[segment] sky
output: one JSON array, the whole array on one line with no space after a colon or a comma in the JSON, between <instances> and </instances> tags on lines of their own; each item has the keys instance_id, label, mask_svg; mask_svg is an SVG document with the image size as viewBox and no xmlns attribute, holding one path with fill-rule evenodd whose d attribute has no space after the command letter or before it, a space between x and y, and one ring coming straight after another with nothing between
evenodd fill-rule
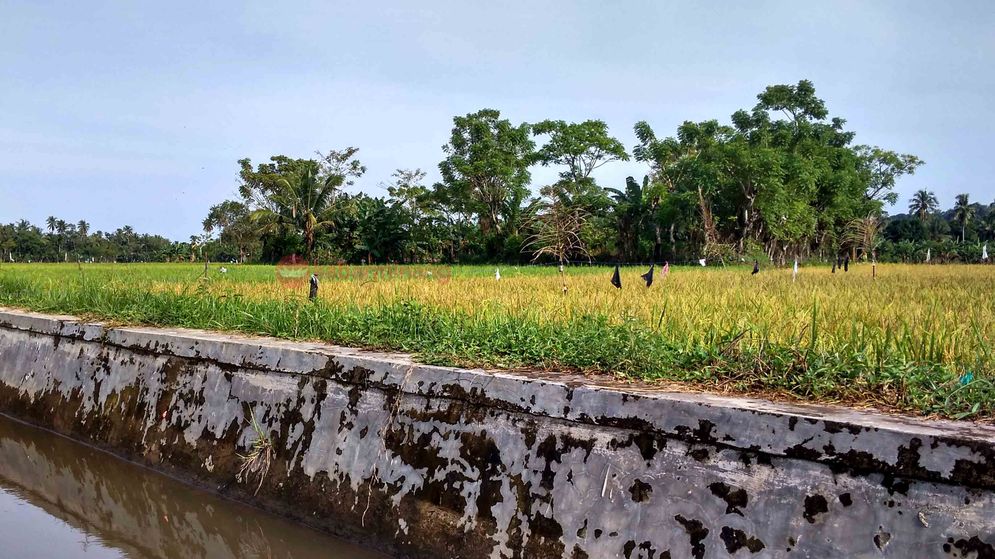
<instances>
[{"instance_id":1,"label":"sky","mask_svg":"<svg viewBox=\"0 0 995 559\"><path fill-rule=\"evenodd\" d=\"M986 204L995 200L995 3L922 1L822 2L504 1L254 2L57 2L0 0L0 223L25 218L41 226L49 214L73 223L84 218L97 231L125 226L182 240L199 233L209 206L237 195L237 160L247 157L259 163L276 154L307 158L317 151L356 146L368 172L349 189L386 197L385 185L397 168L422 168L434 183L453 117L491 107L513 122L601 119L630 150L635 142L632 124L645 119L660 136L673 134L684 120L727 119L738 108L750 109L766 85L811 80L833 116L845 117L858 142L921 156L927 164L897 185L901 200L889 212L904 212L911 193L923 187L935 191L943 208L960 192ZM594 175L603 186L622 186L627 175L643 176L646 165L630 162L607 165ZM552 181L558 169L537 167L533 172L534 188Z\"/></svg>"}]
</instances>

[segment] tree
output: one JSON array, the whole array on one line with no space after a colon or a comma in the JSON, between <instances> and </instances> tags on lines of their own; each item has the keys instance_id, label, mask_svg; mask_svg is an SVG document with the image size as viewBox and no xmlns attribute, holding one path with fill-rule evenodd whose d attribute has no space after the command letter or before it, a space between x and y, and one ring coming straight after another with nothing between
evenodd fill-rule
<instances>
[{"instance_id":1,"label":"tree","mask_svg":"<svg viewBox=\"0 0 995 559\"><path fill-rule=\"evenodd\" d=\"M263 231L273 231L282 228L292 229L302 235L305 243L305 257L309 259L313 256L317 231L328 224L327 211L333 200L336 185L319 177L319 169L316 163L310 161L303 164L293 172L276 178L274 187L264 193L264 201L257 206L252 215L253 219L263 225Z\"/></svg>"},{"instance_id":2,"label":"tree","mask_svg":"<svg viewBox=\"0 0 995 559\"><path fill-rule=\"evenodd\" d=\"M907 154L900 154L877 147L865 146L858 146L854 149L863 162L867 183L866 197L870 200L879 200L893 205L897 201L898 195L893 190L899 177L913 174L917 168L924 164L924 161L913 155Z\"/></svg>"},{"instance_id":3,"label":"tree","mask_svg":"<svg viewBox=\"0 0 995 559\"><path fill-rule=\"evenodd\" d=\"M466 212L476 216L483 235L501 234L508 210L507 201L524 198L527 194L527 185L530 179L529 167L534 157L534 143L531 139L529 124L514 126L506 119L501 119L499 110L484 109L455 119L450 140L443 148L446 158L438 165L444 181L436 189L445 191L441 198L464 205Z\"/></svg>"},{"instance_id":4,"label":"tree","mask_svg":"<svg viewBox=\"0 0 995 559\"><path fill-rule=\"evenodd\" d=\"M894 243L907 242L921 243L927 240L928 236L928 230L925 223L916 218L897 218L888 220L886 225L883 229L883 233L886 239Z\"/></svg>"},{"instance_id":5,"label":"tree","mask_svg":"<svg viewBox=\"0 0 995 559\"><path fill-rule=\"evenodd\" d=\"M408 235L407 230L409 219L402 204L398 202L388 203L381 198L372 198L362 195L357 199L358 220L357 241L356 248L365 254L365 260L369 263L376 261L386 262L399 258Z\"/></svg>"},{"instance_id":6,"label":"tree","mask_svg":"<svg viewBox=\"0 0 995 559\"><path fill-rule=\"evenodd\" d=\"M984 236L984 240L988 241L995 240L995 211L991 208L995 207L995 203L991 206L989 206L989 210L982 224L982 233Z\"/></svg>"},{"instance_id":7,"label":"tree","mask_svg":"<svg viewBox=\"0 0 995 559\"><path fill-rule=\"evenodd\" d=\"M646 122L637 123L634 130L639 141L633 152L637 160L649 162L659 196L648 196L668 209L657 218L676 219L684 213L678 209L697 206L697 215L691 215L687 225L702 254L722 255L734 249L743 254L762 246L770 258L779 257L782 263L789 248L798 253L827 249L835 252L850 222L880 211L882 204L893 200L896 181L922 164L920 159L874 147L852 147L854 133L845 129L845 120L831 115L810 81L803 80L795 84L770 85L760 93L752 110L739 110L731 116L731 127L714 120L682 123L674 136L660 139ZM655 222L656 246L661 244L660 224Z\"/></svg>"},{"instance_id":8,"label":"tree","mask_svg":"<svg viewBox=\"0 0 995 559\"><path fill-rule=\"evenodd\" d=\"M393 181L386 187L390 197L405 206L418 221L427 213L432 204L431 197L431 192L423 183L427 173L419 169L397 169L392 175Z\"/></svg>"},{"instance_id":9,"label":"tree","mask_svg":"<svg viewBox=\"0 0 995 559\"><path fill-rule=\"evenodd\" d=\"M341 150L330 150L326 153L315 151L319 158L320 174L324 181L330 183L336 188L354 185L354 179L362 176L367 170L356 157L360 148L348 147Z\"/></svg>"},{"instance_id":10,"label":"tree","mask_svg":"<svg viewBox=\"0 0 995 559\"><path fill-rule=\"evenodd\" d=\"M627 161L629 157L623 144L618 140L608 134L607 125L601 120L589 120L579 123L567 123L561 120L546 120L532 126L532 132L536 135L549 135L549 140L536 152L536 159L544 165L557 164L566 166L566 170L560 174L562 180L578 183L589 180L592 172L606 164L615 161Z\"/></svg>"},{"instance_id":11,"label":"tree","mask_svg":"<svg viewBox=\"0 0 995 559\"><path fill-rule=\"evenodd\" d=\"M259 245L260 239L259 229L251 218L251 211L245 203L230 200L226 200L211 207L207 216L203 222L204 233L211 234L216 230L220 230L219 240L223 243L234 247L237 252L239 262L244 263L248 260L249 254Z\"/></svg>"},{"instance_id":12,"label":"tree","mask_svg":"<svg viewBox=\"0 0 995 559\"><path fill-rule=\"evenodd\" d=\"M617 225L619 258L623 260L636 259L640 234L644 226L648 211L644 198L644 192L649 187L650 181L649 175L643 178L642 185L631 176L626 178L626 186L624 191L610 188L605 189L612 194Z\"/></svg>"},{"instance_id":13,"label":"tree","mask_svg":"<svg viewBox=\"0 0 995 559\"><path fill-rule=\"evenodd\" d=\"M848 224L846 239L854 248L861 251L865 259L869 257L873 260L876 260L876 253L881 241L881 218L877 215L872 214L863 218L855 219Z\"/></svg>"},{"instance_id":14,"label":"tree","mask_svg":"<svg viewBox=\"0 0 995 559\"><path fill-rule=\"evenodd\" d=\"M75 237L74 244L77 254L77 258L84 258L89 256L89 236L90 224L84 220L79 220L75 226Z\"/></svg>"},{"instance_id":15,"label":"tree","mask_svg":"<svg viewBox=\"0 0 995 559\"><path fill-rule=\"evenodd\" d=\"M968 194L957 194L954 207L954 220L961 225L961 243L965 242L966 230L967 224L974 219L976 211L975 207L970 203Z\"/></svg>"},{"instance_id":16,"label":"tree","mask_svg":"<svg viewBox=\"0 0 995 559\"><path fill-rule=\"evenodd\" d=\"M757 201L755 215L756 221L750 229L757 239L764 242L771 257L779 252L782 263L788 248L804 252L813 247L834 246L849 221L879 209L866 198L868 176L861 174L862 163L850 146L855 134L845 130L845 119L831 117L824 101L816 96L813 83L802 79L797 85L776 85L767 87L758 97L758 102L749 116L742 112L733 115L733 121L739 133L747 139L754 154L740 165L741 170L755 185ZM773 120L771 116L778 113L788 116L788 120Z\"/></svg>"},{"instance_id":17,"label":"tree","mask_svg":"<svg viewBox=\"0 0 995 559\"><path fill-rule=\"evenodd\" d=\"M824 101L815 96L815 88L810 80L800 80L797 85L784 84L768 86L762 93L758 94L758 108L768 111L779 111L789 117L791 125L798 128L814 121L825 119L828 114Z\"/></svg>"},{"instance_id":18,"label":"tree","mask_svg":"<svg viewBox=\"0 0 995 559\"><path fill-rule=\"evenodd\" d=\"M242 184L238 187L245 203L252 211L251 218L260 225L260 232L267 234L284 234L291 232L302 235L305 255L309 259L313 257L317 233L332 223L330 214L335 202L339 187L350 184L352 178L361 176L366 170L355 158L358 149L350 147L340 151L333 150L326 154L320 154L321 161L306 159L293 159L283 156L275 156L271 158L272 163L260 164L254 170L249 159L240 160Z\"/></svg>"},{"instance_id":19,"label":"tree","mask_svg":"<svg viewBox=\"0 0 995 559\"><path fill-rule=\"evenodd\" d=\"M636 160L650 163L653 178L671 192L693 201L698 206L705 253L720 240L713 212L713 200L727 182L722 180L722 155L720 146L731 133L731 129L719 125L717 121L706 121L700 123L686 122L678 128L677 136L659 140L647 122L640 122L635 125L635 133L640 142L634 150ZM633 187L627 178L627 191Z\"/></svg>"},{"instance_id":20,"label":"tree","mask_svg":"<svg viewBox=\"0 0 995 559\"><path fill-rule=\"evenodd\" d=\"M921 188L913 196L909 204L909 212L918 217L921 222L925 223L927 217L937 210L939 203L934 193Z\"/></svg>"}]
</instances>

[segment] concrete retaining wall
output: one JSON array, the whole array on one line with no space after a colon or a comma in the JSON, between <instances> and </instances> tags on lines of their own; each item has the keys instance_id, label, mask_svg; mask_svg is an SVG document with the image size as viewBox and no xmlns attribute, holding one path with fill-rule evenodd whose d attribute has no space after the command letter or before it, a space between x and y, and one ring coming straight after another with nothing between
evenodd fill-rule
<instances>
[{"instance_id":1,"label":"concrete retaining wall","mask_svg":"<svg viewBox=\"0 0 995 559\"><path fill-rule=\"evenodd\" d=\"M24 501L44 511L40 521L49 523L38 527L23 517L13 520L0 516L3 539L0 554L4 559L24 559L37 556L30 551L41 552L44 558L88 559L104 557L195 559L385 559L382 555L316 533L305 528L193 489L73 441L6 418L0 418L0 491L15 493L17 501ZM60 521L119 553L92 552L92 548L69 545L48 549L44 542L32 541L40 534L48 536L50 529L59 532ZM11 512L8 495L3 512ZM67 542L65 533L53 540ZM24 527L30 528L27 532L10 533ZM21 507L24 503L18 503L17 514L23 515ZM26 515L38 522L40 515Z\"/></svg>"},{"instance_id":2,"label":"concrete retaining wall","mask_svg":"<svg viewBox=\"0 0 995 559\"><path fill-rule=\"evenodd\" d=\"M422 557L706 558L717 557L995 557L995 429L966 423L934 422L829 408L781 405L759 400L628 390L595 386L568 376L533 377L418 365L405 356L357 351L339 347L191 331L138 328L109 328L72 319L0 310L0 411L88 440L159 468L184 473L231 494L343 535L376 541L401 554ZM262 433L274 453L256 496L258 477L235 481L245 454Z\"/></svg>"}]
</instances>

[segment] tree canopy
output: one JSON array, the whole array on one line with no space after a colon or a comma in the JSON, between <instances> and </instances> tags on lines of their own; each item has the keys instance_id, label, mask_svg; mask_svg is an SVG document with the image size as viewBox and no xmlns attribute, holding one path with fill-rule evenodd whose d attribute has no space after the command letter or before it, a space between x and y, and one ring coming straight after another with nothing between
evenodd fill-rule
<instances>
[{"instance_id":1,"label":"tree canopy","mask_svg":"<svg viewBox=\"0 0 995 559\"><path fill-rule=\"evenodd\" d=\"M238 198L211 206L203 223L205 234L181 243L136 233L128 226L111 233L92 232L85 220L75 224L51 216L41 229L25 222L0 226L0 247L6 260L154 260L195 258L202 253L217 260L274 261L292 253L323 262L403 262L564 261L580 258L602 261L654 261L693 262L699 259L768 259L779 264L798 257L833 261L841 255L874 252L884 259L921 260L928 249L940 260L972 260L979 243L995 239L995 208L959 196L953 208L943 212L934 193L921 187L908 206L910 215L885 213L899 198L896 189L924 164L918 156L859 143L843 118L833 114L810 81L771 85L758 94L753 105L723 118L684 122L666 132L645 121L634 124L636 143L629 152L601 120L513 122L492 108L455 117L438 166L441 181L430 186L422 169L398 169L383 187L387 196L346 193L343 188L363 179L366 169L355 146L302 158L278 155L256 165L248 158L239 161ZM631 158L646 165L645 176L628 178L624 184L598 184L596 170ZM559 177L550 184L533 184L531 170L538 165L556 168Z\"/></svg>"}]
</instances>

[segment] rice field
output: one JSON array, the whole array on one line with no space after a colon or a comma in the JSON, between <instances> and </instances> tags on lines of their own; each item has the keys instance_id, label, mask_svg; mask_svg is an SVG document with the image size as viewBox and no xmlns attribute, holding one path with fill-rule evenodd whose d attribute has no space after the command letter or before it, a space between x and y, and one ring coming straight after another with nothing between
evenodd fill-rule
<instances>
[{"instance_id":1,"label":"rice field","mask_svg":"<svg viewBox=\"0 0 995 559\"><path fill-rule=\"evenodd\" d=\"M611 268L568 267L562 277L554 267L449 267L445 266L304 268L224 265L212 264L206 275L203 264L1 264L0 269L0 305L76 315L115 322L226 330L414 353L422 361L439 364L569 371L690 389L875 407L915 414L988 420L995 417L993 341L995 330L995 266L878 265L875 279L867 263L833 274L828 267L803 267L794 281L791 269L766 268L753 277L748 267L673 268L665 278L657 267L655 282L647 289L640 276L647 268L622 268L622 290L610 285ZM307 301L307 276L315 270L322 282L316 302Z\"/></svg>"}]
</instances>

